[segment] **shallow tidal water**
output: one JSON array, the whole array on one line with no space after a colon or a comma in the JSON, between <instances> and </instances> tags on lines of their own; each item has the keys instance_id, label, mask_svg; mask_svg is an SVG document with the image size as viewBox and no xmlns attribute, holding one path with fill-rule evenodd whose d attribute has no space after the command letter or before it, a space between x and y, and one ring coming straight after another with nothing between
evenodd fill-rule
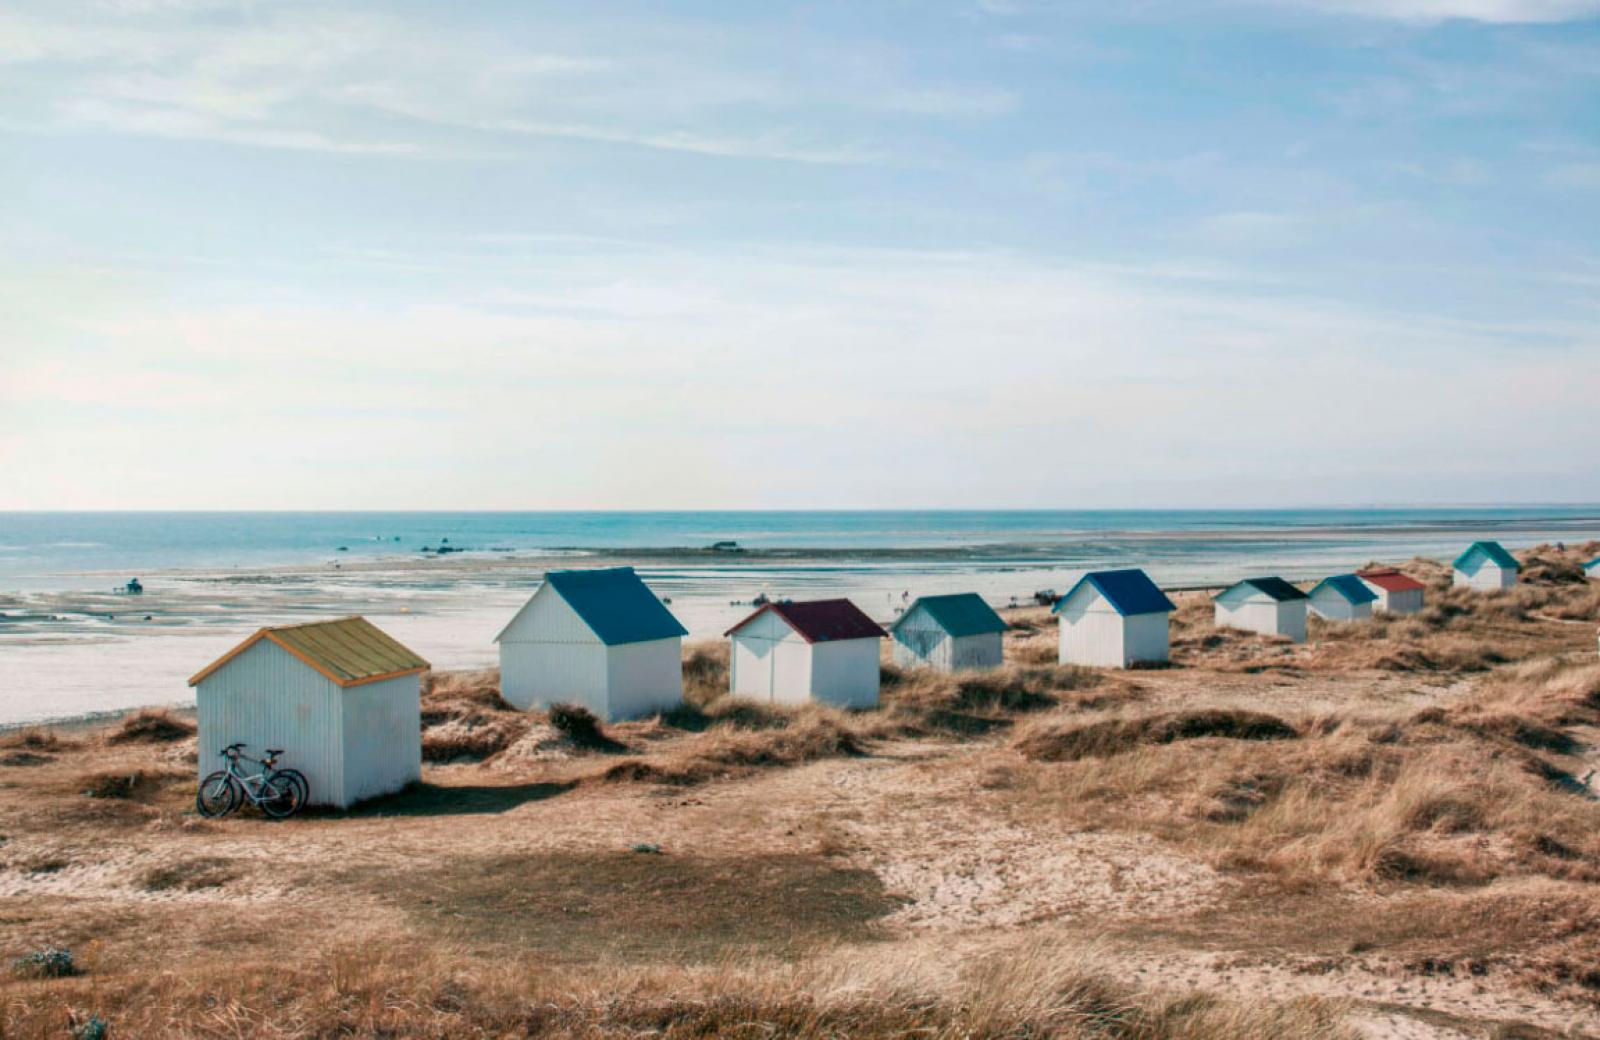
<instances>
[{"instance_id":1,"label":"shallow tidal water","mask_svg":"<svg viewBox=\"0 0 1600 1040\"><path fill-rule=\"evenodd\" d=\"M1400 562L1416 555L1449 558L1477 537L1498 538L1511 548L1600 537L1600 506L1431 510L688 513L48 513L0 514L0 726L192 700L185 679L260 625L361 613L444 669L492 666L496 659L493 637L551 567L632 563L698 639L715 638L746 613L753 596L808 598L848 596L878 620L890 621L907 600L932 592L977 591L999 607L1049 587L1063 592L1087 569L1139 565L1168 587L1219 584L1260 573L1307 579L1347 571L1373 560ZM146 591L133 597L115 591L137 575ZM736 540L745 552L709 552L707 545Z\"/></svg>"}]
</instances>

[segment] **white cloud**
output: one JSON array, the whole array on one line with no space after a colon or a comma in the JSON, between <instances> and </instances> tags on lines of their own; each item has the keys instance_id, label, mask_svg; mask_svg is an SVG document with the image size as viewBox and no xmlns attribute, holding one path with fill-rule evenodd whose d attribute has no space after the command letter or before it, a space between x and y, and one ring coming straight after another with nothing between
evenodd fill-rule
<instances>
[{"instance_id":1,"label":"white cloud","mask_svg":"<svg viewBox=\"0 0 1600 1040\"><path fill-rule=\"evenodd\" d=\"M1600 0L1263 0L1267 5L1298 8L1310 8L1365 17L1424 23L1452 20L1465 20L1500 24L1569 22L1600 16Z\"/></svg>"},{"instance_id":2,"label":"white cloud","mask_svg":"<svg viewBox=\"0 0 1600 1040\"><path fill-rule=\"evenodd\" d=\"M1112 271L996 253L753 250L735 259L679 250L615 251L522 269L496 247L450 257L459 277L392 299L164 305L139 292L78 319L51 308L3 339L35 346L0 358L0 404L14 442L0 507L209 506L406 507L423 500L453 507L952 505L1116 504L1142 485L1158 505L1204 461L1218 495L1248 495L1251 483L1326 467L1345 474L1316 488L1329 498L1411 497L1405 478L1441 457L1475 459L1463 482L1538 456L1549 443L1594 440L1600 424L1584 390L1600 378L1600 346L1586 328L1565 330L1565 347L1531 349L1524 331L1469 328L1448 319L1355 310L1339 302L1170 276L1165 269ZM252 456L342 458L347 444L364 460L330 482L318 466L276 474L268 503L253 470L226 462ZM81 471L102 474L73 502L29 498L66 459ZM1309 401L1337 400L1350 423L1334 441L1305 413ZM939 457L945 476L934 489L905 457ZM1503 409L1494 424L1459 403L1493 393ZM115 461L132 456L165 460L125 481ZM1564 456L1570 479L1594 477L1592 462ZM1092 437L1062 437L1064 415ZM1404 416L1405 432L1367 418ZM1278 431L1265 448L1254 431Z\"/></svg>"},{"instance_id":3,"label":"white cloud","mask_svg":"<svg viewBox=\"0 0 1600 1040\"><path fill-rule=\"evenodd\" d=\"M824 49L773 67L748 40L726 39L667 22L620 31L608 24L565 26L545 46L530 47L527 40L544 38L524 24L521 37L474 28L464 19L428 20L343 4L238 5L132 0L113 9L65 2L0 12L0 122L36 130L88 126L130 134L206 139L271 147L412 155L460 155L474 151L460 136L562 139L732 158L832 164L877 161L885 149L839 136L828 113L840 110L939 118L986 118L1012 111L1017 99L1005 90L932 81L866 61L842 64Z\"/></svg>"}]
</instances>

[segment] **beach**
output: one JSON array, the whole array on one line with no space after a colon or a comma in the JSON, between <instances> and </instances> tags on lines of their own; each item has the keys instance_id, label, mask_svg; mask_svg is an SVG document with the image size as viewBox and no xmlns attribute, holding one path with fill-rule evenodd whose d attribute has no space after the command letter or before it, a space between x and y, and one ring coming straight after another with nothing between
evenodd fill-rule
<instances>
[{"instance_id":1,"label":"beach","mask_svg":"<svg viewBox=\"0 0 1600 1040\"><path fill-rule=\"evenodd\" d=\"M848 597L882 623L920 594L975 591L999 607L1030 602L1036 590L1064 591L1089 568L1141 566L1166 588L1214 587L1257 573L1307 579L1416 556L1448 559L1476 538L1498 538L1514 549L1542 542L1581 541L1600 534L1600 506L1440 510L1284 510L1278 511L499 514L4 514L0 523L0 726L75 717L142 706L192 703L187 677L261 625L360 614L380 624L441 669L472 669L496 663L495 635L551 568L633 565L697 639L718 638L757 598ZM135 597L116 591L135 576L145 591ZM738 551L713 551L709 544L736 541Z\"/></svg>"},{"instance_id":2,"label":"beach","mask_svg":"<svg viewBox=\"0 0 1600 1040\"><path fill-rule=\"evenodd\" d=\"M68 950L61 976L17 970L6 1019L18 1037L48 1040L72 1014L98 1014L128 1036L638 1037L749 1036L752 1028L805 1038L1093 1036L1116 1040L1410 1040L1600 1037L1600 838L1600 670L1593 635L1600 588L1578 569L1600 542L1521 553L1522 582L1505 592L1456 588L1439 560L1403 561L1427 589L1423 612L1346 624L1312 617L1305 644L1216 627L1207 593L1177 593L1168 667L1125 671L1056 665L1056 620L1041 606L1006 609L1005 667L952 675L882 663L879 708L857 712L729 698L726 641L690 641L683 649L686 704L652 718L575 728L569 714L510 710L493 671L436 671L422 688L420 784L345 812L317 811L276 825L250 810L216 821L194 815L197 745L191 712L1 733L0 943L15 953Z\"/></svg>"}]
</instances>

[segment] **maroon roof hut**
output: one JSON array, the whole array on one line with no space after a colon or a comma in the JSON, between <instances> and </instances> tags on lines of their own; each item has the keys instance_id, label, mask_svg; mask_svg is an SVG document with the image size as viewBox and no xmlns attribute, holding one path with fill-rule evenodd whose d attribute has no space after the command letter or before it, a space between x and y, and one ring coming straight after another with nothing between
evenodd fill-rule
<instances>
[{"instance_id":1,"label":"maroon roof hut","mask_svg":"<svg viewBox=\"0 0 1600 1040\"><path fill-rule=\"evenodd\" d=\"M731 641L730 691L734 694L774 703L798 704L813 701L854 709L874 708L878 705L880 642L887 633L847 598L804 602L768 603L726 632Z\"/></svg>"}]
</instances>

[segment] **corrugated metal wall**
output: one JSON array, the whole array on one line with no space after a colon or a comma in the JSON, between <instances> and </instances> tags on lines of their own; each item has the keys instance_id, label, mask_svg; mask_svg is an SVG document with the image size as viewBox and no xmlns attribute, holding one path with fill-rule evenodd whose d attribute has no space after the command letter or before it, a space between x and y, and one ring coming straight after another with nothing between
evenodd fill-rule
<instances>
[{"instance_id":1,"label":"corrugated metal wall","mask_svg":"<svg viewBox=\"0 0 1600 1040\"><path fill-rule=\"evenodd\" d=\"M1227 627L1272 636L1286 636L1298 642L1305 641L1305 600L1279 602L1263 593L1257 592L1250 595L1236 592L1216 600L1214 623L1219 627Z\"/></svg>"},{"instance_id":2,"label":"corrugated metal wall","mask_svg":"<svg viewBox=\"0 0 1600 1040\"><path fill-rule=\"evenodd\" d=\"M1327 620L1344 621L1364 620L1371 618L1371 603L1352 604L1342 596L1327 588L1322 588L1313 592L1309 601L1310 610Z\"/></svg>"},{"instance_id":3,"label":"corrugated metal wall","mask_svg":"<svg viewBox=\"0 0 1600 1040\"><path fill-rule=\"evenodd\" d=\"M953 663L953 641L925 608L919 605L900 621L893 633L893 660L902 667L926 666L943 671L951 670Z\"/></svg>"},{"instance_id":4,"label":"corrugated metal wall","mask_svg":"<svg viewBox=\"0 0 1600 1040\"><path fill-rule=\"evenodd\" d=\"M1004 661L1003 633L993 632L966 636L953 640L951 648L951 666L953 670L976 670L1000 667Z\"/></svg>"},{"instance_id":5,"label":"corrugated metal wall","mask_svg":"<svg viewBox=\"0 0 1600 1040\"><path fill-rule=\"evenodd\" d=\"M1160 613L1124 616L1116 612L1101 593L1086 583L1060 611L1060 663L1103 667L1123 668L1137 662L1162 662L1169 659L1168 614Z\"/></svg>"},{"instance_id":6,"label":"corrugated metal wall","mask_svg":"<svg viewBox=\"0 0 1600 1040\"><path fill-rule=\"evenodd\" d=\"M636 718L672 709L682 703L682 662L681 637L615 645L607 648L608 670L608 711L600 717L610 720Z\"/></svg>"},{"instance_id":7,"label":"corrugated metal wall","mask_svg":"<svg viewBox=\"0 0 1600 1040\"><path fill-rule=\"evenodd\" d=\"M1452 580L1454 585L1470 587L1482 591L1500 590L1514 586L1518 578L1518 571L1503 569L1485 557L1480 556L1467 562L1465 570L1458 568L1453 571Z\"/></svg>"},{"instance_id":8,"label":"corrugated metal wall","mask_svg":"<svg viewBox=\"0 0 1600 1040\"><path fill-rule=\"evenodd\" d=\"M1124 667L1126 660L1124 653L1124 618L1116 612L1097 590L1085 582L1070 600L1062 606L1058 615L1059 633L1059 663L1106 667Z\"/></svg>"},{"instance_id":9,"label":"corrugated metal wall","mask_svg":"<svg viewBox=\"0 0 1600 1040\"><path fill-rule=\"evenodd\" d=\"M1396 615L1405 615L1419 613L1425 606L1425 592L1421 589L1390 591L1379 589L1373 589L1380 596L1374 607Z\"/></svg>"},{"instance_id":10,"label":"corrugated metal wall","mask_svg":"<svg viewBox=\"0 0 1600 1040\"><path fill-rule=\"evenodd\" d=\"M866 709L877 707L879 700L880 666L880 641L877 637L824 642L811 645L811 696L816 701L844 708Z\"/></svg>"},{"instance_id":11,"label":"corrugated metal wall","mask_svg":"<svg viewBox=\"0 0 1600 1040\"><path fill-rule=\"evenodd\" d=\"M343 792L346 804L397 791L421 777L420 675L407 675L340 690L343 710L344 776Z\"/></svg>"},{"instance_id":12,"label":"corrugated metal wall","mask_svg":"<svg viewBox=\"0 0 1600 1040\"><path fill-rule=\"evenodd\" d=\"M499 638L502 696L512 705L523 710L545 707L554 703L576 703L588 708L600 718L609 718L608 649L552 587L542 585Z\"/></svg>"},{"instance_id":13,"label":"corrugated metal wall","mask_svg":"<svg viewBox=\"0 0 1600 1040\"><path fill-rule=\"evenodd\" d=\"M343 806L348 803L345 792L345 770L342 748L341 688L275 644L263 639L202 681L196 688L198 727L199 773L201 777L224 766L218 750L237 741L248 744L247 752L257 758L267 746L286 750L283 763L304 773L311 788L311 804Z\"/></svg>"},{"instance_id":14,"label":"corrugated metal wall","mask_svg":"<svg viewBox=\"0 0 1600 1040\"><path fill-rule=\"evenodd\" d=\"M1270 635L1277 635L1277 620L1276 601L1262 593L1237 588L1229 590L1214 602L1214 624L1218 627L1230 628Z\"/></svg>"},{"instance_id":15,"label":"corrugated metal wall","mask_svg":"<svg viewBox=\"0 0 1600 1040\"><path fill-rule=\"evenodd\" d=\"M1169 660L1169 616L1165 613L1146 613L1123 618L1125 627L1124 644L1124 666L1136 663L1157 663Z\"/></svg>"},{"instance_id":16,"label":"corrugated metal wall","mask_svg":"<svg viewBox=\"0 0 1600 1040\"><path fill-rule=\"evenodd\" d=\"M1296 600L1277 604L1278 622L1278 632L1296 642L1304 642L1307 637L1307 600Z\"/></svg>"},{"instance_id":17,"label":"corrugated metal wall","mask_svg":"<svg viewBox=\"0 0 1600 1040\"><path fill-rule=\"evenodd\" d=\"M766 701L796 704L803 703L810 698L813 659L811 646L774 613L768 612L732 635L730 685L731 693Z\"/></svg>"}]
</instances>

